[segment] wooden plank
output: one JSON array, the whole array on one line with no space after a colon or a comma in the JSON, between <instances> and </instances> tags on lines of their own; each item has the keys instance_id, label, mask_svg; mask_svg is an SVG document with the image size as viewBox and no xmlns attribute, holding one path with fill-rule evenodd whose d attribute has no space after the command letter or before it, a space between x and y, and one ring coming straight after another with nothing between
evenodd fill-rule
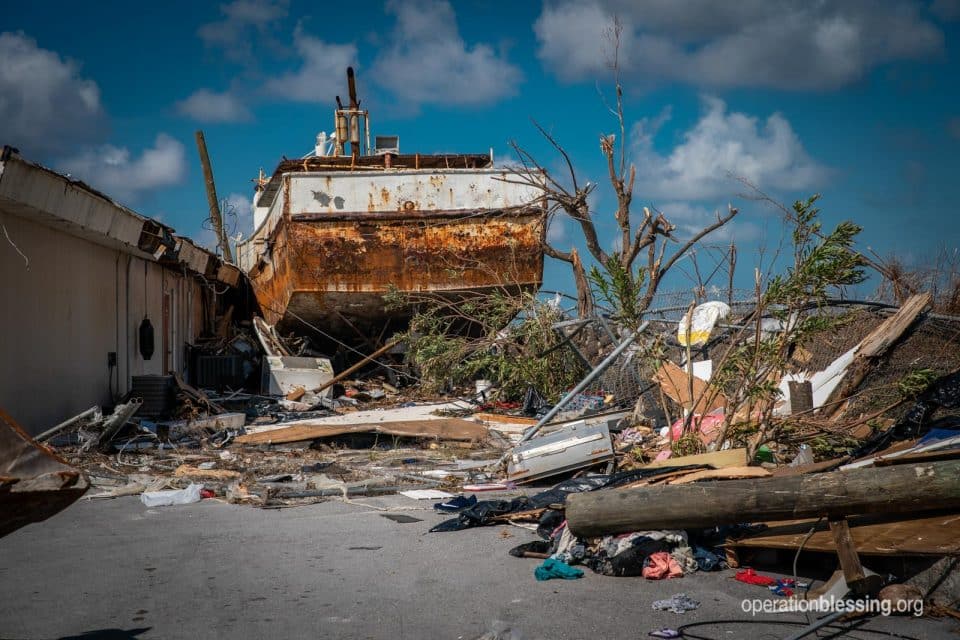
<instances>
[{"instance_id":1,"label":"wooden plank","mask_svg":"<svg viewBox=\"0 0 960 640\"><path fill-rule=\"evenodd\" d=\"M688 410L696 404L693 413L698 414L703 414L726 406L727 400L719 391L712 389L708 383L694 376L690 376L678 366L669 361L665 361L656 372L654 379L660 386L664 393L673 400Z\"/></svg>"},{"instance_id":2,"label":"wooden plank","mask_svg":"<svg viewBox=\"0 0 960 640\"><path fill-rule=\"evenodd\" d=\"M960 537L956 534L960 525L960 512L936 515L927 515L910 519L894 516L860 516L848 518L850 534L857 552L862 555L896 556L901 554L914 555L960 555ZM730 541L724 546L733 547L783 549L798 549L817 520L793 520L781 522L768 522L769 528L759 534L743 539ZM825 522L817 525L817 530L803 545L804 551L823 552L836 552L836 546L833 536Z\"/></svg>"},{"instance_id":3,"label":"wooden plank","mask_svg":"<svg viewBox=\"0 0 960 640\"><path fill-rule=\"evenodd\" d=\"M771 475L774 477L782 477L830 471L849 461L849 456L837 458L794 467L792 466L782 466L773 470Z\"/></svg>"},{"instance_id":4,"label":"wooden plank","mask_svg":"<svg viewBox=\"0 0 960 640\"><path fill-rule=\"evenodd\" d=\"M791 415L802 414L812 412L814 407L812 385L810 381L789 381L788 383L790 394Z\"/></svg>"},{"instance_id":5,"label":"wooden plank","mask_svg":"<svg viewBox=\"0 0 960 640\"><path fill-rule=\"evenodd\" d=\"M485 422L491 422L503 424L530 426L537 424L539 420L536 418L531 418L523 416L515 416L481 412L473 414L472 417Z\"/></svg>"},{"instance_id":6,"label":"wooden plank","mask_svg":"<svg viewBox=\"0 0 960 640\"><path fill-rule=\"evenodd\" d=\"M860 342L856 350L853 361L844 373L840 382L826 403L825 415L839 417L844 413L846 404L838 401L848 398L866 377L872 368L874 360L884 354L890 346L898 340L914 322L919 315L930 305L932 298L930 292L911 296L895 314L886 319Z\"/></svg>"},{"instance_id":7,"label":"wooden plank","mask_svg":"<svg viewBox=\"0 0 960 640\"><path fill-rule=\"evenodd\" d=\"M850 587L856 591L866 577L854 544L848 523L845 518L829 520L829 526L846 583Z\"/></svg>"},{"instance_id":8,"label":"wooden plank","mask_svg":"<svg viewBox=\"0 0 960 640\"><path fill-rule=\"evenodd\" d=\"M654 461L642 467L648 469L665 467L695 465L706 465L716 468L739 466L737 467L748 466L747 448L739 448L679 457L673 457L662 460Z\"/></svg>"},{"instance_id":9,"label":"wooden plank","mask_svg":"<svg viewBox=\"0 0 960 640\"><path fill-rule=\"evenodd\" d=\"M215 469L202 469L184 464L181 464L174 472L175 477L185 477L208 480L230 480L239 478L241 476L240 472L231 470Z\"/></svg>"},{"instance_id":10,"label":"wooden plank","mask_svg":"<svg viewBox=\"0 0 960 640\"><path fill-rule=\"evenodd\" d=\"M453 418L442 418L429 420L394 422L354 425L335 425L300 423L284 428L244 435L234 439L239 444L277 444L304 441L355 433L374 433L403 437L419 437L443 440L472 441L480 441L487 437L487 427L475 422Z\"/></svg>"},{"instance_id":11,"label":"wooden plank","mask_svg":"<svg viewBox=\"0 0 960 640\"><path fill-rule=\"evenodd\" d=\"M907 454L902 456L891 458L880 457L875 460L874 466L886 466L902 464L912 464L960 458L960 449L948 449L946 450L937 450L911 454Z\"/></svg>"},{"instance_id":12,"label":"wooden plank","mask_svg":"<svg viewBox=\"0 0 960 640\"><path fill-rule=\"evenodd\" d=\"M709 469L687 474L668 482L673 485L686 484L703 480L739 479L746 478L762 478L771 476L771 472L761 467L738 466L718 469Z\"/></svg>"}]
</instances>

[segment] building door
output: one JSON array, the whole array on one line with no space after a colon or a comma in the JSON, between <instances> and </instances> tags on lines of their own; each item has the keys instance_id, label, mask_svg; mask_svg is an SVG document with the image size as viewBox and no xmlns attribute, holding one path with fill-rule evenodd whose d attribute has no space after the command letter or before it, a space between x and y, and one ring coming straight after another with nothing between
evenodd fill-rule
<instances>
[{"instance_id":1,"label":"building door","mask_svg":"<svg viewBox=\"0 0 960 640\"><path fill-rule=\"evenodd\" d=\"M162 302L162 352L163 356L162 361L162 374L165 375L169 373L172 368L172 353L173 345L171 309L171 296L169 292L164 292Z\"/></svg>"}]
</instances>

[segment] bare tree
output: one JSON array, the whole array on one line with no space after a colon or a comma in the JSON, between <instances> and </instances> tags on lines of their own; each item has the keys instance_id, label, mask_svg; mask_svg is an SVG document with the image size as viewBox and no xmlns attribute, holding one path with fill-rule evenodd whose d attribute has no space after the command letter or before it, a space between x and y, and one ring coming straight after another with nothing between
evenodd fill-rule
<instances>
[{"instance_id":1,"label":"bare tree","mask_svg":"<svg viewBox=\"0 0 960 640\"><path fill-rule=\"evenodd\" d=\"M616 106L610 110L615 117L620 134L604 134L600 136L600 148L606 160L609 180L617 200L615 215L619 236L619 248L610 252L604 249L597 230L595 212L590 209L589 196L597 185L579 180L570 155L555 137L535 121L536 128L559 154L566 166L567 174L562 180L552 176L532 154L515 142L511 144L525 170L523 181L544 188L549 221L558 215L565 214L578 224L587 249L603 271L594 272L621 282L618 293L619 306L631 309L622 319L633 324L650 305L664 277L676 263L706 236L728 223L739 211L731 206L725 214L717 213L715 220L682 242L674 235L676 226L661 212L643 206L643 217L635 225L632 215L636 166L627 161L626 130L618 55L623 24L615 18L608 34L612 44L612 58L610 64L615 80ZM547 256L569 263L573 271L580 317L594 315L595 307L591 279L575 247L565 252L545 241L543 250Z\"/></svg>"}]
</instances>

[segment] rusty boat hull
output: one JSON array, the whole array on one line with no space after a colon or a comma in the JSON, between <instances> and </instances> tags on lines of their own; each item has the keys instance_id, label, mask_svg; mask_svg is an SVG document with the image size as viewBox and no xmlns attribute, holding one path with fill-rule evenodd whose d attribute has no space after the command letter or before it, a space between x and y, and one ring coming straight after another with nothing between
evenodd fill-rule
<instances>
[{"instance_id":1,"label":"rusty boat hull","mask_svg":"<svg viewBox=\"0 0 960 640\"><path fill-rule=\"evenodd\" d=\"M512 293L538 290L542 282L546 215L536 188L519 186L508 173L486 169L434 169L351 172L282 171L274 177L274 195L266 205L256 233L240 247L240 261L248 276L265 319L285 331L304 331L310 324L339 339L355 340L359 336L375 336L403 328L413 309L386 306L384 295L391 291L439 294L453 298L471 293L501 289Z\"/></svg>"}]
</instances>

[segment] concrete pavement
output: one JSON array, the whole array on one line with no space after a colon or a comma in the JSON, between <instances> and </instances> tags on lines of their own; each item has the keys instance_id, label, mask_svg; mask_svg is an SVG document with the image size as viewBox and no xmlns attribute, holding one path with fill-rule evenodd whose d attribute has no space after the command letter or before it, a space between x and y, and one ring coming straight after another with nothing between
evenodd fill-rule
<instances>
[{"instance_id":1,"label":"concrete pavement","mask_svg":"<svg viewBox=\"0 0 960 640\"><path fill-rule=\"evenodd\" d=\"M267 638L474 639L494 628L511 627L525 640L645 637L650 630L697 621L750 618L740 609L743 598L767 597L765 589L735 582L732 571L690 575L677 580L653 582L638 578L610 578L587 571L583 580L538 582L532 577L537 561L510 557L507 550L535 535L515 527L493 527L433 535L426 531L446 516L432 513L429 503L393 496L347 503L335 502L270 511L207 500L195 505L147 509L135 498L79 502L46 522L28 526L0 540L0 638L144 638ZM917 638L954 638L955 623L925 619L875 619L865 626ZM720 638L785 637L799 626L713 625L696 629L698 636ZM703 603L698 610L683 614L652 611L651 602L682 591ZM418 518L419 522L399 523L383 517L384 509ZM804 620L803 616L790 614L776 620ZM880 637L859 631L849 637Z\"/></svg>"}]
</instances>

